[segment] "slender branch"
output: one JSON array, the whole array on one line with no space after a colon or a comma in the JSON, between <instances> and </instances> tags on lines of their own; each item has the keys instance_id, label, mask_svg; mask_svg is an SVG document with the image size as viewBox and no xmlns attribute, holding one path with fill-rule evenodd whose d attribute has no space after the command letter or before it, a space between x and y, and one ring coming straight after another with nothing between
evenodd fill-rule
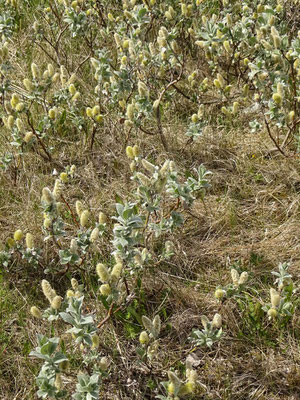
<instances>
[{"instance_id":1,"label":"slender branch","mask_svg":"<svg viewBox=\"0 0 300 400\"><path fill-rule=\"evenodd\" d=\"M43 149L48 158L49 161L52 162L52 157L50 153L48 151L42 140L39 136L35 130L35 129L30 119L29 113L27 113L27 120L30 127L31 128L33 133L37 139L39 143Z\"/></svg>"},{"instance_id":2,"label":"slender branch","mask_svg":"<svg viewBox=\"0 0 300 400\"><path fill-rule=\"evenodd\" d=\"M271 132L269 124L265 115L264 114L264 119L268 134L269 134L269 136L275 145L279 152L285 156L286 158L286 154L285 153L281 148L273 136Z\"/></svg>"},{"instance_id":3,"label":"slender branch","mask_svg":"<svg viewBox=\"0 0 300 400\"><path fill-rule=\"evenodd\" d=\"M164 135L161 121L160 104L164 95L167 91L170 88L180 80L182 76L183 70L182 66L179 74L177 78L167 84L165 88L163 89L158 98L156 106L156 115L158 130L161 140L162 143L165 150L166 151L168 151L168 145L166 139Z\"/></svg>"},{"instance_id":4,"label":"slender branch","mask_svg":"<svg viewBox=\"0 0 300 400\"><path fill-rule=\"evenodd\" d=\"M80 225L77 220L69 204L66 200L62 194L61 197L61 198L66 205L70 212L72 217L73 221L78 228L80 228Z\"/></svg>"}]
</instances>

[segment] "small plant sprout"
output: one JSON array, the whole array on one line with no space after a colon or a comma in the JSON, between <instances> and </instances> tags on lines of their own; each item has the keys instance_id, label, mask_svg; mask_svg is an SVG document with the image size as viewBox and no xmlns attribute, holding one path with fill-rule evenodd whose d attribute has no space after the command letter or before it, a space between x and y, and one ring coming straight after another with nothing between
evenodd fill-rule
<instances>
[{"instance_id":1,"label":"small plant sprout","mask_svg":"<svg viewBox=\"0 0 300 400\"><path fill-rule=\"evenodd\" d=\"M159 315L156 315L152 321L146 316L142 316L142 322L144 326L145 330L141 332L139 336L139 340L141 347L137 348L137 352L142 360L147 360L151 361L157 354L159 342L158 339L161 329L161 321Z\"/></svg>"},{"instance_id":2,"label":"small plant sprout","mask_svg":"<svg viewBox=\"0 0 300 400\"><path fill-rule=\"evenodd\" d=\"M222 301L222 299L227 298L238 295L244 290L245 286L248 281L249 276L247 271L243 271L240 275L238 272L236 268L232 267L230 271L232 283L229 284L224 287L220 287L220 286L216 288L214 295L217 300Z\"/></svg>"},{"instance_id":3,"label":"small plant sprout","mask_svg":"<svg viewBox=\"0 0 300 400\"><path fill-rule=\"evenodd\" d=\"M288 271L290 264L286 262L282 263L280 263L278 267L279 271L278 272L274 271L271 273L276 277L275 284L279 285L278 286L278 288L280 291L284 289L285 287L290 285L293 284L292 277L292 276Z\"/></svg>"},{"instance_id":4,"label":"small plant sprout","mask_svg":"<svg viewBox=\"0 0 300 400\"><path fill-rule=\"evenodd\" d=\"M122 282L120 281L121 275L122 277L123 266L122 262L117 262L113 267L109 269L103 263L98 263L96 267L96 271L99 278L101 284L99 290L102 296L104 296L107 302L112 303L112 302L116 303L122 299Z\"/></svg>"},{"instance_id":5,"label":"small plant sprout","mask_svg":"<svg viewBox=\"0 0 300 400\"><path fill-rule=\"evenodd\" d=\"M270 320L279 320L279 323L283 324L287 324L293 315L296 308L297 304L296 298L294 294L295 292L291 274L288 273L289 263L280 263L278 269L280 271L271 273L276 277L275 283L278 287L278 291L273 288L270 288L270 303L268 303L263 306L263 310L267 313Z\"/></svg>"},{"instance_id":6,"label":"small plant sprout","mask_svg":"<svg viewBox=\"0 0 300 400\"><path fill-rule=\"evenodd\" d=\"M204 315L201 316L201 321L204 329L200 330L201 329L195 329L189 338L192 343L197 347L212 347L214 343L219 341L223 335L222 326L222 319L220 314L216 313L211 321Z\"/></svg>"},{"instance_id":7,"label":"small plant sprout","mask_svg":"<svg viewBox=\"0 0 300 400\"><path fill-rule=\"evenodd\" d=\"M31 314L36 318L42 318L52 321L59 319L72 326L65 332L70 334L70 351L75 354L81 357L82 363L86 370L79 373L77 379L76 391L73 393L72 398L82 400L99 398L99 390L101 382L101 376L106 375L109 367L109 361L107 357L103 357L99 352L100 339L98 335L98 330L94 323L94 319L92 315L87 315L82 312L83 302L84 297L82 293L83 288L76 279L72 278L71 282L72 290L68 290L65 299L57 295L55 291L51 286L49 282L45 280L42 281L42 289L45 296L50 303L50 307L42 313L36 306L31 307ZM68 395L68 391L63 389L63 376L66 370L66 362L70 366L68 357L65 350L60 352L56 350L61 343L64 349L67 348L64 340L57 337L49 339L43 335L38 335L38 347L29 354L45 361L36 380L39 389L37 393L39 397L46 398L48 396L55 399L64 398Z\"/></svg>"},{"instance_id":8,"label":"small plant sprout","mask_svg":"<svg viewBox=\"0 0 300 400\"><path fill-rule=\"evenodd\" d=\"M158 395L156 398L163 400L169 400L185 398L189 395L194 395L197 385L197 380L198 376L196 371L191 368L187 363L185 371L185 379L181 380L176 373L172 371L168 371L168 376L169 380L165 382L161 382L166 392L166 396L162 395Z\"/></svg>"}]
</instances>

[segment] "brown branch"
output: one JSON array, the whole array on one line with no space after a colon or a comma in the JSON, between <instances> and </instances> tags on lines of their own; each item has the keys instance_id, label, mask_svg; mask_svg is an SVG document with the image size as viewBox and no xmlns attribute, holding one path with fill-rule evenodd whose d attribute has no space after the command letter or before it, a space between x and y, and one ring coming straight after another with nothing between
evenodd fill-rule
<instances>
[{"instance_id":1,"label":"brown branch","mask_svg":"<svg viewBox=\"0 0 300 400\"><path fill-rule=\"evenodd\" d=\"M168 145L166 139L164 135L161 121L160 104L164 95L167 91L170 88L180 80L182 76L183 71L183 67L182 66L179 74L177 78L167 84L165 88L163 89L158 98L156 106L156 115L158 130L159 135L165 151L168 151Z\"/></svg>"},{"instance_id":2,"label":"brown branch","mask_svg":"<svg viewBox=\"0 0 300 400\"><path fill-rule=\"evenodd\" d=\"M79 64L74 72L74 74L78 74L77 73L83 64L84 64L91 58L91 54L90 54Z\"/></svg>"},{"instance_id":3,"label":"brown branch","mask_svg":"<svg viewBox=\"0 0 300 400\"><path fill-rule=\"evenodd\" d=\"M271 132L269 124L265 115L264 114L264 119L268 134L269 134L269 136L275 145L277 149L280 153L286 157L286 154L285 153L281 148L273 136Z\"/></svg>"},{"instance_id":4,"label":"brown branch","mask_svg":"<svg viewBox=\"0 0 300 400\"><path fill-rule=\"evenodd\" d=\"M106 316L98 325L97 328L99 329L111 318L112 314L113 314L120 310L121 308L122 307L118 307L113 313L113 308L115 303L113 302L110 307Z\"/></svg>"},{"instance_id":5,"label":"brown branch","mask_svg":"<svg viewBox=\"0 0 300 400\"><path fill-rule=\"evenodd\" d=\"M66 200L62 194L61 193L61 198L69 210L71 214L73 221L78 228L80 228L80 225L77 220L69 204Z\"/></svg>"},{"instance_id":6,"label":"brown branch","mask_svg":"<svg viewBox=\"0 0 300 400\"><path fill-rule=\"evenodd\" d=\"M139 129L144 133L148 135L155 135L155 133L150 132L142 127L140 126L139 125Z\"/></svg>"},{"instance_id":7,"label":"brown branch","mask_svg":"<svg viewBox=\"0 0 300 400\"><path fill-rule=\"evenodd\" d=\"M48 151L42 140L39 136L35 130L35 129L30 119L29 112L27 114L27 120L29 125L32 130L33 133L37 139L39 143L43 149L43 150L47 156L48 157L48 161L52 162L52 157L50 153Z\"/></svg>"},{"instance_id":8,"label":"brown branch","mask_svg":"<svg viewBox=\"0 0 300 400\"><path fill-rule=\"evenodd\" d=\"M299 119L295 121L292 126L289 126L289 130L283 141L282 146L282 147L286 147L284 146L286 145L289 138L291 134L295 129L300 122L300 119Z\"/></svg>"}]
</instances>

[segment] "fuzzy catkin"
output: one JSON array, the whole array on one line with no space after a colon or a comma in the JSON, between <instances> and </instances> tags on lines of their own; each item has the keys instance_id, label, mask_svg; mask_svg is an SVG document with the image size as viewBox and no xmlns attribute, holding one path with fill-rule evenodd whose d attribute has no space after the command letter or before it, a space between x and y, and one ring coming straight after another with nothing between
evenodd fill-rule
<instances>
[{"instance_id":1,"label":"fuzzy catkin","mask_svg":"<svg viewBox=\"0 0 300 400\"><path fill-rule=\"evenodd\" d=\"M98 263L96 267L96 270L97 274L102 282L107 282L109 279L109 273L107 268L104 264L100 263Z\"/></svg>"},{"instance_id":2,"label":"fuzzy catkin","mask_svg":"<svg viewBox=\"0 0 300 400\"><path fill-rule=\"evenodd\" d=\"M274 308L278 307L278 306L280 303L280 295L275 289L271 288L270 291L270 295L272 307Z\"/></svg>"},{"instance_id":3,"label":"fuzzy catkin","mask_svg":"<svg viewBox=\"0 0 300 400\"><path fill-rule=\"evenodd\" d=\"M78 289L79 285L78 281L74 278L71 279L71 283L72 289L76 292Z\"/></svg>"},{"instance_id":4,"label":"fuzzy catkin","mask_svg":"<svg viewBox=\"0 0 300 400\"><path fill-rule=\"evenodd\" d=\"M40 319L42 318L42 314L39 308L35 306L32 306L30 310L31 314L36 318Z\"/></svg>"},{"instance_id":5,"label":"fuzzy catkin","mask_svg":"<svg viewBox=\"0 0 300 400\"><path fill-rule=\"evenodd\" d=\"M47 204L49 205L53 203L54 202L54 198L52 193L48 187L44 187L42 190L42 201L43 201Z\"/></svg>"},{"instance_id":6,"label":"fuzzy catkin","mask_svg":"<svg viewBox=\"0 0 300 400\"><path fill-rule=\"evenodd\" d=\"M88 210L84 210L81 214L80 217L80 223L82 227L86 227L87 226L89 222L90 212Z\"/></svg>"},{"instance_id":7,"label":"fuzzy catkin","mask_svg":"<svg viewBox=\"0 0 300 400\"><path fill-rule=\"evenodd\" d=\"M107 216L102 212L99 213L99 219L98 217L99 224L105 224L107 221Z\"/></svg>"},{"instance_id":8,"label":"fuzzy catkin","mask_svg":"<svg viewBox=\"0 0 300 400\"><path fill-rule=\"evenodd\" d=\"M33 249L34 247L34 238L32 234L31 233L27 233L25 239L27 249Z\"/></svg>"},{"instance_id":9,"label":"fuzzy catkin","mask_svg":"<svg viewBox=\"0 0 300 400\"><path fill-rule=\"evenodd\" d=\"M99 237L99 230L96 226L91 233L90 238L90 240L93 244Z\"/></svg>"},{"instance_id":10,"label":"fuzzy catkin","mask_svg":"<svg viewBox=\"0 0 300 400\"><path fill-rule=\"evenodd\" d=\"M60 296L55 296L51 302L51 307L56 310L58 310L61 306L62 301L62 297Z\"/></svg>"},{"instance_id":11,"label":"fuzzy catkin","mask_svg":"<svg viewBox=\"0 0 300 400\"><path fill-rule=\"evenodd\" d=\"M48 281L44 279L41 284L43 293L44 295L48 300L51 303L54 298L55 298L56 294L55 290L53 289Z\"/></svg>"},{"instance_id":12,"label":"fuzzy catkin","mask_svg":"<svg viewBox=\"0 0 300 400\"><path fill-rule=\"evenodd\" d=\"M82 201L81 203L78 199L75 204L76 211L78 216L80 217L82 213L84 210L84 205L83 207Z\"/></svg>"},{"instance_id":13,"label":"fuzzy catkin","mask_svg":"<svg viewBox=\"0 0 300 400\"><path fill-rule=\"evenodd\" d=\"M19 241L22 240L23 236L23 232L19 229L15 231L14 235L14 239L15 241Z\"/></svg>"},{"instance_id":14,"label":"fuzzy catkin","mask_svg":"<svg viewBox=\"0 0 300 400\"><path fill-rule=\"evenodd\" d=\"M120 263L115 264L115 265L112 270L110 275L112 275L110 276L116 280L118 280L120 278L122 271L123 267L122 263L118 262Z\"/></svg>"},{"instance_id":15,"label":"fuzzy catkin","mask_svg":"<svg viewBox=\"0 0 300 400\"><path fill-rule=\"evenodd\" d=\"M216 313L213 318L212 322L212 326L216 328L220 328L222 324L222 318L220 314Z\"/></svg>"},{"instance_id":16,"label":"fuzzy catkin","mask_svg":"<svg viewBox=\"0 0 300 400\"><path fill-rule=\"evenodd\" d=\"M52 192L55 199L56 199L62 194L63 190L63 185L60 179L56 179L55 182L53 192Z\"/></svg>"}]
</instances>

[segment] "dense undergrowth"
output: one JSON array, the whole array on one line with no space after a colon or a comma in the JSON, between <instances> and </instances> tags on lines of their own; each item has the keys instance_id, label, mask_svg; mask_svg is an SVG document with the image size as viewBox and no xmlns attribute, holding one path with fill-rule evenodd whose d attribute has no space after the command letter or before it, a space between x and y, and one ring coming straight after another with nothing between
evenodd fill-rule
<instances>
[{"instance_id":1,"label":"dense undergrowth","mask_svg":"<svg viewBox=\"0 0 300 400\"><path fill-rule=\"evenodd\" d=\"M0 216L1 230L0 269L0 371L1 399L173 399L298 399L300 384L299 249L300 43L300 4L293 0L229 1L125 0L121 1L69 0L42 1L0 0L0 101L0 183Z\"/></svg>"}]
</instances>

